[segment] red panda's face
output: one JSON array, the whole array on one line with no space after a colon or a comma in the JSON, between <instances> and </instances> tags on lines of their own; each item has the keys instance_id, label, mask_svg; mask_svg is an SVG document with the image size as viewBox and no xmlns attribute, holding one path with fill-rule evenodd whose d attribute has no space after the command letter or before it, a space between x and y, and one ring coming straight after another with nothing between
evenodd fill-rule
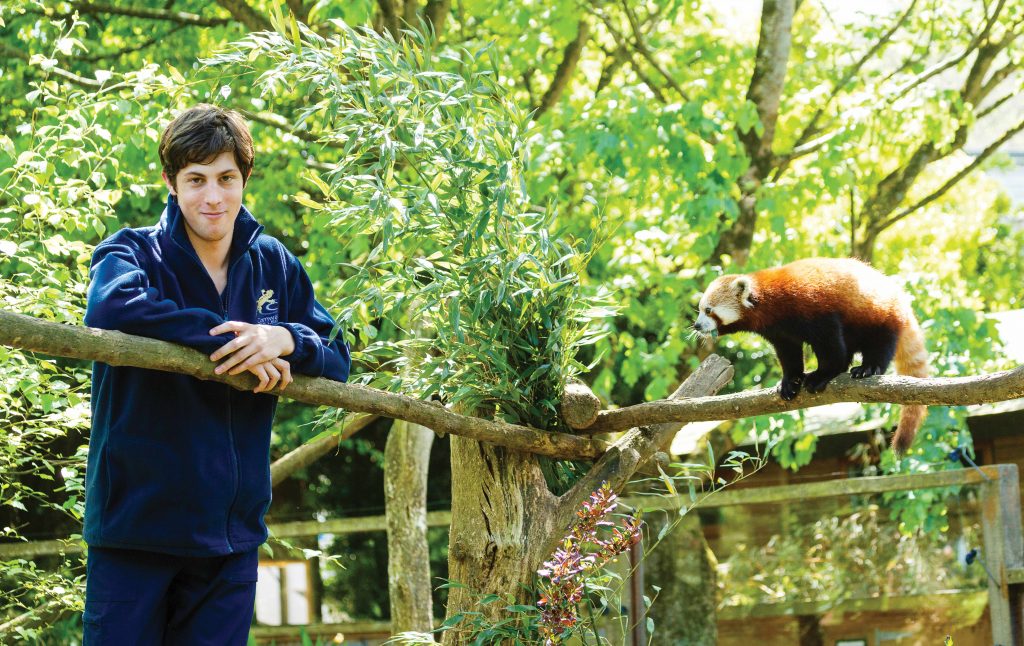
<instances>
[{"instance_id":1,"label":"red panda's face","mask_svg":"<svg viewBox=\"0 0 1024 646\"><path fill-rule=\"evenodd\" d=\"M717 278L709 286L700 299L698 316L694 324L694 328L698 333L716 335L719 328L736 322L744 316L744 310L754 305L750 300L750 279L745 276L730 275Z\"/></svg>"}]
</instances>

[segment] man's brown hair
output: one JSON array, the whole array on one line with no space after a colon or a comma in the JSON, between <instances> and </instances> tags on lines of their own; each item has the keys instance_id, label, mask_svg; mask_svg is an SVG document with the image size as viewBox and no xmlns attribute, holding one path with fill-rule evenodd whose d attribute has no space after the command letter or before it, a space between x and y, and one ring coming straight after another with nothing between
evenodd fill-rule
<instances>
[{"instance_id":1,"label":"man's brown hair","mask_svg":"<svg viewBox=\"0 0 1024 646\"><path fill-rule=\"evenodd\" d=\"M207 163L223 152L232 152L238 167L242 174L243 184L247 181L254 165L254 150L252 138L247 125L241 115L235 111L208 104L199 104L179 114L164 130L159 147L159 154L163 169L172 185L176 187L176 176L181 169L192 163Z\"/></svg>"}]
</instances>

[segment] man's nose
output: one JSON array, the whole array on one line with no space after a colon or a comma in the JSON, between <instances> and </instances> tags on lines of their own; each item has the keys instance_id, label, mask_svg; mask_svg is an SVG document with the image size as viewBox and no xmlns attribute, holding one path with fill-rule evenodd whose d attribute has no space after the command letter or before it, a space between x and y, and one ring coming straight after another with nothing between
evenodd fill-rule
<instances>
[{"instance_id":1,"label":"man's nose","mask_svg":"<svg viewBox=\"0 0 1024 646\"><path fill-rule=\"evenodd\" d=\"M219 204L223 201L223 190L219 187L211 186L204 192L204 199L207 203L212 205Z\"/></svg>"}]
</instances>

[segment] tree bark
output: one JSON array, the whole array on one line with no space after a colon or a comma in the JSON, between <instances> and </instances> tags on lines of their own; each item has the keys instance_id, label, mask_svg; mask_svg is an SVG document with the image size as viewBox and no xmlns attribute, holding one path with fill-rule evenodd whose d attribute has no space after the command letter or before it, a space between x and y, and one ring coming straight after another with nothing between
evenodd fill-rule
<instances>
[{"instance_id":1,"label":"tree bark","mask_svg":"<svg viewBox=\"0 0 1024 646\"><path fill-rule=\"evenodd\" d=\"M273 27L268 18L248 4L245 0L218 0L217 4L226 9L234 18L245 26L250 31L273 31Z\"/></svg>"},{"instance_id":2,"label":"tree bark","mask_svg":"<svg viewBox=\"0 0 1024 646\"><path fill-rule=\"evenodd\" d=\"M653 642L663 644L685 644L695 646L714 646L717 642L716 588L717 584L717 561L705 539L696 512L692 512L681 518L678 525L667 533L659 544L648 550L646 556L647 596L655 600L649 611L655 625ZM654 521L648 516L649 532L655 536L666 525L675 521L675 514Z\"/></svg>"},{"instance_id":3,"label":"tree bark","mask_svg":"<svg viewBox=\"0 0 1024 646\"><path fill-rule=\"evenodd\" d=\"M555 515L556 498L549 492L535 456L453 435L451 439L452 517L449 542L449 579L460 586L449 589L447 619L472 609L481 612L483 621L492 623L504 618L507 603L530 605L536 602L523 587L532 583L536 571L547 555L544 550L551 538L566 529ZM473 626L463 623L444 633L442 643L452 645L468 643ZM480 597L487 594L499 594L503 601L480 605Z\"/></svg>"},{"instance_id":4,"label":"tree bark","mask_svg":"<svg viewBox=\"0 0 1024 646\"><path fill-rule=\"evenodd\" d=\"M556 104L560 99L568 85L571 78L575 71L590 32L589 22L585 19L581 19L578 24L577 36L564 50L562 60L558 66L550 85L535 110L535 118L538 118Z\"/></svg>"},{"instance_id":5,"label":"tree bark","mask_svg":"<svg viewBox=\"0 0 1024 646\"><path fill-rule=\"evenodd\" d=\"M426 500L429 457L435 434L427 427L396 420L388 436L384 453L385 469L385 494L388 546L389 589L392 632L431 632L433 621L427 528Z\"/></svg>"},{"instance_id":6,"label":"tree bark","mask_svg":"<svg viewBox=\"0 0 1024 646\"><path fill-rule=\"evenodd\" d=\"M777 161L772 149L792 40L792 24L796 6L793 0L764 0L758 46L752 75L746 98L755 105L762 131L759 135L755 127L738 135L750 160L750 166L740 180L739 214L729 231L724 232L712 254L716 261L728 254L737 265L746 265L757 224L757 192Z\"/></svg>"},{"instance_id":7,"label":"tree bark","mask_svg":"<svg viewBox=\"0 0 1024 646\"><path fill-rule=\"evenodd\" d=\"M436 36L440 36L444 31L447 18L450 12L451 4L451 0L428 0L424 12L424 16L427 22Z\"/></svg>"}]
</instances>

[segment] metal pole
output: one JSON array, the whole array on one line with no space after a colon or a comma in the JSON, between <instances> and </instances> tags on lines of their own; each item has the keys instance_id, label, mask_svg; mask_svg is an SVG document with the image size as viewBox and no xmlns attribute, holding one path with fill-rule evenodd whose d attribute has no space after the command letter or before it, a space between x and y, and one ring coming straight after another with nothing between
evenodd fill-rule
<instances>
[{"instance_id":1,"label":"metal pole","mask_svg":"<svg viewBox=\"0 0 1024 646\"><path fill-rule=\"evenodd\" d=\"M630 598L629 619L632 626L631 633L631 646L645 646L647 642L646 627L645 619L647 611L643 596L644 584L644 574L643 541L639 541L631 546L629 553L630 562L632 574L630 578Z\"/></svg>"}]
</instances>

